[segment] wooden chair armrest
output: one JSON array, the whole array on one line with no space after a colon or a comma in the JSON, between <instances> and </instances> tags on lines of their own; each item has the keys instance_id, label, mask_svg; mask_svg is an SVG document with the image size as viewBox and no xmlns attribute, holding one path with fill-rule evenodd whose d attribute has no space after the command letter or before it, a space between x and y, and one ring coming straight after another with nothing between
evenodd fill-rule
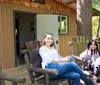
<instances>
[{"instance_id":1,"label":"wooden chair armrest","mask_svg":"<svg viewBox=\"0 0 100 85\"><path fill-rule=\"evenodd\" d=\"M75 55L75 59L81 61L83 60L79 57L77 56L76 56Z\"/></svg>"},{"instance_id":2,"label":"wooden chair armrest","mask_svg":"<svg viewBox=\"0 0 100 85\"><path fill-rule=\"evenodd\" d=\"M56 69L49 69L45 68L47 69L38 68L34 67L36 68L30 68L30 71L33 72L37 72L45 74L45 79L46 85L50 85L49 76L49 74L52 74L57 75L58 74L58 70Z\"/></svg>"},{"instance_id":3,"label":"wooden chair armrest","mask_svg":"<svg viewBox=\"0 0 100 85\"><path fill-rule=\"evenodd\" d=\"M21 54L24 54L28 52L27 49L23 49L22 51L21 49Z\"/></svg>"},{"instance_id":4,"label":"wooden chair armrest","mask_svg":"<svg viewBox=\"0 0 100 85\"><path fill-rule=\"evenodd\" d=\"M58 70L56 69L46 69L48 68L44 69L42 68L38 68L34 67L36 68L30 68L30 71L34 72L38 72L42 73L46 74L44 73L51 74L57 75L58 74Z\"/></svg>"},{"instance_id":5,"label":"wooden chair armrest","mask_svg":"<svg viewBox=\"0 0 100 85\"><path fill-rule=\"evenodd\" d=\"M5 80L14 82L19 83L23 83L21 84L25 83L26 79L25 77L21 77L10 75L3 73L0 77L0 79L4 79Z\"/></svg>"},{"instance_id":6,"label":"wooden chair armrest","mask_svg":"<svg viewBox=\"0 0 100 85\"><path fill-rule=\"evenodd\" d=\"M81 57L75 56L75 59L79 61L86 62L86 60L84 59L79 58Z\"/></svg>"}]
</instances>

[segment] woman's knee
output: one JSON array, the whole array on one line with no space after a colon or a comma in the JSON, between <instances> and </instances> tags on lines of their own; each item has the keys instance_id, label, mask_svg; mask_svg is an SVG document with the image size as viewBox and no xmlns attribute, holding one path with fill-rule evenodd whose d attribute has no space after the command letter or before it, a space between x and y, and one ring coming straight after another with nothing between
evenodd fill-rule
<instances>
[{"instance_id":1,"label":"woman's knee","mask_svg":"<svg viewBox=\"0 0 100 85\"><path fill-rule=\"evenodd\" d=\"M74 62L71 62L72 66L77 67L79 66Z\"/></svg>"},{"instance_id":2,"label":"woman's knee","mask_svg":"<svg viewBox=\"0 0 100 85\"><path fill-rule=\"evenodd\" d=\"M80 79L80 74L76 74L76 78Z\"/></svg>"},{"instance_id":3,"label":"woman's knee","mask_svg":"<svg viewBox=\"0 0 100 85\"><path fill-rule=\"evenodd\" d=\"M73 74L73 79L80 79L80 74L76 73Z\"/></svg>"},{"instance_id":4,"label":"woman's knee","mask_svg":"<svg viewBox=\"0 0 100 85\"><path fill-rule=\"evenodd\" d=\"M75 73L72 79L72 84L75 85L73 84L77 85L81 85L79 84L80 82L80 74L76 73Z\"/></svg>"}]
</instances>

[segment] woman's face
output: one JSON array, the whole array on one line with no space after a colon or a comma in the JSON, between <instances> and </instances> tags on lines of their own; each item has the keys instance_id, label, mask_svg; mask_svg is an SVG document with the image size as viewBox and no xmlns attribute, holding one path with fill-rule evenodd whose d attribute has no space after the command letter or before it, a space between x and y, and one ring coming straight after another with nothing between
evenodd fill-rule
<instances>
[{"instance_id":1,"label":"woman's face","mask_svg":"<svg viewBox=\"0 0 100 85\"><path fill-rule=\"evenodd\" d=\"M44 40L45 44L45 45L50 46L51 46L52 43L53 45L53 36L49 34L47 34Z\"/></svg>"},{"instance_id":2,"label":"woman's face","mask_svg":"<svg viewBox=\"0 0 100 85\"><path fill-rule=\"evenodd\" d=\"M90 46L91 49L94 50L98 47L95 45L95 42L92 42L92 44Z\"/></svg>"}]
</instances>

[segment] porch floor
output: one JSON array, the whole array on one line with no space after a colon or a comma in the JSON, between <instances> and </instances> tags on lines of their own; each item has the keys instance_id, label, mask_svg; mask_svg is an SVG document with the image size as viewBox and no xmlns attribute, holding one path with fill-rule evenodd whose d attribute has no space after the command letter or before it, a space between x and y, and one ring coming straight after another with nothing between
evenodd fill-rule
<instances>
[{"instance_id":1,"label":"porch floor","mask_svg":"<svg viewBox=\"0 0 100 85\"><path fill-rule=\"evenodd\" d=\"M22 65L24 66L20 66L16 68L5 70L3 70L3 72L11 75L20 76L24 76L26 78L26 82L23 84L17 84L20 85L30 85L31 82L30 81L28 73L26 66L27 65ZM4 85L11 85L13 84L9 81L6 81L6 84ZM86 84L82 84L80 85L84 85ZM100 85L100 83L98 84L99 85Z\"/></svg>"}]
</instances>

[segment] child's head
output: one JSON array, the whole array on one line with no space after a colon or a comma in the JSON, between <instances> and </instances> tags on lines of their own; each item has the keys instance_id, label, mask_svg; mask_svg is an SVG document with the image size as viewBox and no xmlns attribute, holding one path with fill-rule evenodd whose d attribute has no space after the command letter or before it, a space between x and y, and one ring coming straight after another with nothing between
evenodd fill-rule
<instances>
[{"instance_id":1,"label":"child's head","mask_svg":"<svg viewBox=\"0 0 100 85\"><path fill-rule=\"evenodd\" d=\"M91 40L88 44L88 49L94 50L98 50L98 44L95 40Z\"/></svg>"}]
</instances>

